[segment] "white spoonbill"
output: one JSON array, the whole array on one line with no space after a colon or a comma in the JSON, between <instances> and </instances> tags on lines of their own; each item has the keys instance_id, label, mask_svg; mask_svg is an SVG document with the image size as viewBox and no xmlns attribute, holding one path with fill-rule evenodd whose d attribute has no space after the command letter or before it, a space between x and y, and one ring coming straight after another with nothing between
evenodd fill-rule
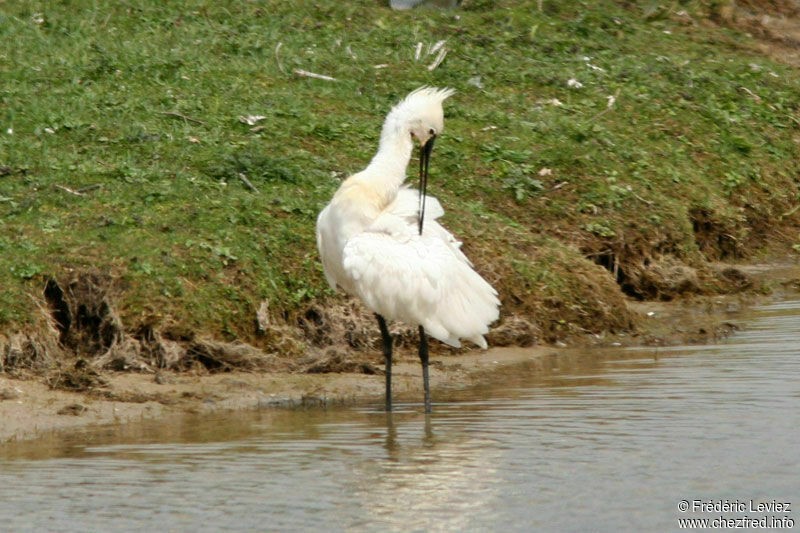
<instances>
[{"instance_id":1,"label":"white spoonbill","mask_svg":"<svg viewBox=\"0 0 800 533\"><path fill-rule=\"evenodd\" d=\"M426 334L451 346L460 347L460 339L466 339L485 349L488 325L498 318L500 303L495 290L472 268L472 264L460 250L461 243L435 220L445 213L437 199L425 195L429 161L435 139L443 130L443 101L453 94L454 90L421 87L399 102L387 115L382 129L378 151L366 168L345 180L318 217L316 237L325 275L332 288L339 287L349 294L358 296L376 316L381 333L386 366L386 410L391 411L392 339L385 320L399 320L419 327L419 355L422 364L426 413L431 409L428 367L428 347ZM420 192L403 186L415 139L420 143Z\"/></svg>"}]
</instances>

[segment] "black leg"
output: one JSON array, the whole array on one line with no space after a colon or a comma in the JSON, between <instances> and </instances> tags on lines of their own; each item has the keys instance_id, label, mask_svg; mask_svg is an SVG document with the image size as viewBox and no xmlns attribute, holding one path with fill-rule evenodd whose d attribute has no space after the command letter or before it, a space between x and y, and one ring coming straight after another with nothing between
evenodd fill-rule
<instances>
[{"instance_id":1,"label":"black leg","mask_svg":"<svg viewBox=\"0 0 800 533\"><path fill-rule=\"evenodd\" d=\"M420 344L419 342L419 354L422 366L424 394L425 413L431 413L431 401L429 379L429 363L428 344L424 328L420 324L419 329Z\"/></svg>"},{"instance_id":2,"label":"black leg","mask_svg":"<svg viewBox=\"0 0 800 533\"><path fill-rule=\"evenodd\" d=\"M392 366L392 338L388 330L385 319L381 315L376 314L380 330L381 331L383 352L385 359L385 408L387 412L392 410L391 384Z\"/></svg>"}]
</instances>

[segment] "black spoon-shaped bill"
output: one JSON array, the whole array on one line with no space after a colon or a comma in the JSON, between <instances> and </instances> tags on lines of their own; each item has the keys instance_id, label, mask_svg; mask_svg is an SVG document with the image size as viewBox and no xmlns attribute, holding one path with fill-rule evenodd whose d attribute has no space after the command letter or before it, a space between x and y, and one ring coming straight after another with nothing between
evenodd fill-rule
<instances>
[{"instance_id":1,"label":"black spoon-shaped bill","mask_svg":"<svg viewBox=\"0 0 800 533\"><path fill-rule=\"evenodd\" d=\"M425 203L427 192L427 186L429 171L429 164L431 155L436 137L434 134L425 144L420 147L420 167L419 210L419 235L422 235L424 219Z\"/></svg>"}]
</instances>

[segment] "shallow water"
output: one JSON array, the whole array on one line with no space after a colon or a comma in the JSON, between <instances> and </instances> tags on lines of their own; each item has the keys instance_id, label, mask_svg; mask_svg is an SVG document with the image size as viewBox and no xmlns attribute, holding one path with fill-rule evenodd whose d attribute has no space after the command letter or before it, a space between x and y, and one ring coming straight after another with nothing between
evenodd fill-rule
<instances>
[{"instance_id":1,"label":"shallow water","mask_svg":"<svg viewBox=\"0 0 800 533\"><path fill-rule=\"evenodd\" d=\"M800 486L800 301L786 301L757 309L744 324L747 328L719 345L647 350L600 351L552 359L549 371L512 368L494 384L453 393L434 405L434 414L426 419L417 404L402 404L392 416L377 411L377 406L306 411L278 410L173 419L0 447L0 529L11 531L288 531L307 530L348 531L661 531L678 529L678 517L761 516L766 513L680 513L680 500L792 501L792 511L765 514L799 519Z\"/></svg>"}]
</instances>

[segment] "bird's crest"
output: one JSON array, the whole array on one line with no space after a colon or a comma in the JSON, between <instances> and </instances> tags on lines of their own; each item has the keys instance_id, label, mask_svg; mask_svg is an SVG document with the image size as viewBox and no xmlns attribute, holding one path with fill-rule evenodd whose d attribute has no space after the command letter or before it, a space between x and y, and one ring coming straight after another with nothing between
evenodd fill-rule
<instances>
[{"instance_id":1,"label":"bird's crest","mask_svg":"<svg viewBox=\"0 0 800 533\"><path fill-rule=\"evenodd\" d=\"M442 112L442 102L456 92L454 89L447 88L443 89L424 86L413 91L391 109L386 118L381 137L391 136L401 131L404 127L408 127L409 121L431 119L441 122Z\"/></svg>"},{"instance_id":2,"label":"bird's crest","mask_svg":"<svg viewBox=\"0 0 800 533\"><path fill-rule=\"evenodd\" d=\"M415 115L422 115L432 108L438 107L442 105L443 101L454 94L455 90L451 88L440 88L423 86L416 89L410 93L393 108L390 114L398 117L411 117Z\"/></svg>"}]
</instances>

